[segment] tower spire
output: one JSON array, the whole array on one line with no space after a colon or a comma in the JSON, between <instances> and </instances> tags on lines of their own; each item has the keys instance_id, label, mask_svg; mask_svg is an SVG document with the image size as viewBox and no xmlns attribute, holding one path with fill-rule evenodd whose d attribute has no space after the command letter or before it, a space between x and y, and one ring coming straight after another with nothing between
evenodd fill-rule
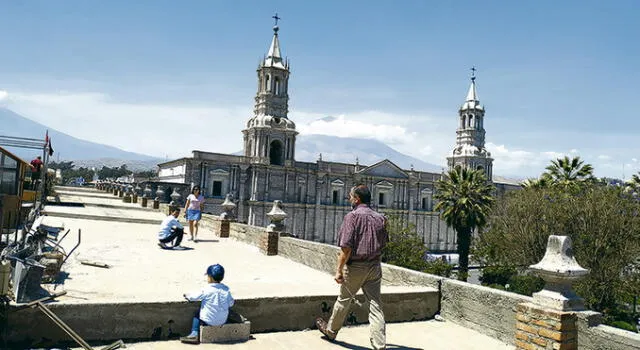
<instances>
[{"instance_id":1,"label":"tower spire","mask_svg":"<svg viewBox=\"0 0 640 350\"><path fill-rule=\"evenodd\" d=\"M473 67L471 69L471 79L470 77L471 83L467 94L466 101L468 102L472 101L479 102L475 82L476 78L475 73L477 68Z\"/></svg>"},{"instance_id":2,"label":"tower spire","mask_svg":"<svg viewBox=\"0 0 640 350\"><path fill-rule=\"evenodd\" d=\"M281 17L280 18L277 13L271 18L274 18L275 22L273 29L274 34L268 51L266 59L264 61L265 66L273 66L279 68L286 68L284 64L282 59L280 46L278 34L279 28L277 24Z\"/></svg>"}]
</instances>

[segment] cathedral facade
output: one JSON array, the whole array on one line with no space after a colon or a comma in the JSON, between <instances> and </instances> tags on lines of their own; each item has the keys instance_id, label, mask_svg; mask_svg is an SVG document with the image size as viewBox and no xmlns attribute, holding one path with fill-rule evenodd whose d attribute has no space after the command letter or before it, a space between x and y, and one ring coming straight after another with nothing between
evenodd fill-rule
<instances>
[{"instance_id":1,"label":"cathedral facade","mask_svg":"<svg viewBox=\"0 0 640 350\"><path fill-rule=\"evenodd\" d=\"M159 164L159 180L164 182L200 185L207 199L204 211L216 214L222 213L221 204L227 194L231 194L237 204L237 220L262 227L268 224L266 213L271 209L274 200L281 200L288 215L285 224L288 232L304 239L335 244L338 230L345 214L351 210L348 194L351 187L360 183L368 185L372 192L372 206L379 211L398 216L414 226L431 252L451 252L456 250L455 232L445 224L433 210L435 184L442 174L400 168L388 159L371 165L352 164L324 161L320 156L316 162L295 161L296 125L288 116L288 86L290 71L289 62L282 57L278 35L279 27L275 25L269 50L257 69L258 86L253 114L243 131L243 156L209 152L193 151L191 156ZM475 77L473 75L467 97L458 112L459 117L456 144L448 162L449 167L457 165L483 170L491 180L493 160L485 148L484 109L477 97ZM517 187L511 184L494 182L499 193Z\"/></svg>"}]
</instances>

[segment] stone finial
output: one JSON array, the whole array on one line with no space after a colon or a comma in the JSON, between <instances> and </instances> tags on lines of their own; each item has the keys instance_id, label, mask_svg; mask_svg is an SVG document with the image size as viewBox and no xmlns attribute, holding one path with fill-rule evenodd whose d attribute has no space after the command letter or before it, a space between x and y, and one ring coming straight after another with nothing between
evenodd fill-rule
<instances>
[{"instance_id":1,"label":"stone finial","mask_svg":"<svg viewBox=\"0 0 640 350\"><path fill-rule=\"evenodd\" d=\"M151 198L152 190L149 184L147 183L144 190L143 198Z\"/></svg>"},{"instance_id":2,"label":"stone finial","mask_svg":"<svg viewBox=\"0 0 640 350\"><path fill-rule=\"evenodd\" d=\"M282 222L288 216L282 209L282 200L275 200L272 208L270 212L266 214L269 219L271 223L267 227L269 231L284 231L284 226Z\"/></svg>"},{"instance_id":3,"label":"stone finial","mask_svg":"<svg viewBox=\"0 0 640 350\"><path fill-rule=\"evenodd\" d=\"M547 249L543 258L539 263L530 266L529 269L544 279L546 283L544 288L539 292L533 294L533 302L538 305L556 310L565 311L575 311L584 309L584 303L582 299L573 292L572 286L575 282L589 273L589 270L582 268L575 259L573 252L571 238L567 236L560 236L552 235L548 237Z\"/></svg>"},{"instance_id":4,"label":"stone finial","mask_svg":"<svg viewBox=\"0 0 640 350\"><path fill-rule=\"evenodd\" d=\"M225 197L225 201L220 205L223 209L223 213L221 213L220 218L223 219L229 220L233 218L233 211L236 207L236 205L232 200L232 195L228 193Z\"/></svg>"},{"instance_id":5,"label":"stone finial","mask_svg":"<svg viewBox=\"0 0 640 350\"><path fill-rule=\"evenodd\" d=\"M173 191L170 196L171 198L171 205L178 205L179 202L177 201L180 199L181 195L177 192L175 188L174 187Z\"/></svg>"},{"instance_id":6,"label":"stone finial","mask_svg":"<svg viewBox=\"0 0 640 350\"><path fill-rule=\"evenodd\" d=\"M164 202L165 192L160 184L159 186L158 184L156 193L156 197L160 202Z\"/></svg>"}]
</instances>

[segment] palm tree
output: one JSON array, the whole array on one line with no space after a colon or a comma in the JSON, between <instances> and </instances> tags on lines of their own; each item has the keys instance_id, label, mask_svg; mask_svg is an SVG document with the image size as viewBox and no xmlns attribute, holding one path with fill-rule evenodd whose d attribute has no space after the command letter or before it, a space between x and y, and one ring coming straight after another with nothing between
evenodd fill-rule
<instances>
[{"instance_id":1,"label":"palm tree","mask_svg":"<svg viewBox=\"0 0 640 350\"><path fill-rule=\"evenodd\" d=\"M571 158L565 156L552 161L550 165L546 167L547 172L542 175L546 176L552 184L568 188L575 188L577 185L594 180L593 171L593 166L590 164L585 164L583 160L581 160L579 156Z\"/></svg>"},{"instance_id":2,"label":"palm tree","mask_svg":"<svg viewBox=\"0 0 640 350\"><path fill-rule=\"evenodd\" d=\"M640 172L637 174L633 174L631 178L627 183L628 186L632 187L632 189L636 191L640 191Z\"/></svg>"},{"instance_id":3,"label":"palm tree","mask_svg":"<svg viewBox=\"0 0 640 350\"><path fill-rule=\"evenodd\" d=\"M477 228L481 228L486 224L489 211L494 200L493 196L494 188L492 184L488 182L483 172L479 170L471 170L457 166L453 169L448 171L446 178L439 180L436 185L436 192L434 197L438 202L434 210L440 211L441 216L448 226L453 228L456 232L458 245L459 263L458 279L466 281L468 273L469 254L472 232Z\"/></svg>"},{"instance_id":4,"label":"palm tree","mask_svg":"<svg viewBox=\"0 0 640 350\"><path fill-rule=\"evenodd\" d=\"M521 183L521 186L526 189L541 189L548 188L550 185L550 180L548 176L540 176L542 177L528 179Z\"/></svg>"}]
</instances>

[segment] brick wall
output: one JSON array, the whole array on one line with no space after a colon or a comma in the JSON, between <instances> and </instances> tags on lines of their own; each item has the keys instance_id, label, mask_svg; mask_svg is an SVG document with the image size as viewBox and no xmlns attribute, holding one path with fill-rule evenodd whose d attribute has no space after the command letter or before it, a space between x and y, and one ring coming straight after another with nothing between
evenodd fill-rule
<instances>
[{"instance_id":1,"label":"brick wall","mask_svg":"<svg viewBox=\"0 0 640 350\"><path fill-rule=\"evenodd\" d=\"M544 350L548 349L561 350L571 350L578 349L577 331L576 324L577 317L575 312L565 312L545 309L531 303L523 303L516 306L516 339L515 341L516 349L535 350Z\"/></svg>"}]
</instances>

